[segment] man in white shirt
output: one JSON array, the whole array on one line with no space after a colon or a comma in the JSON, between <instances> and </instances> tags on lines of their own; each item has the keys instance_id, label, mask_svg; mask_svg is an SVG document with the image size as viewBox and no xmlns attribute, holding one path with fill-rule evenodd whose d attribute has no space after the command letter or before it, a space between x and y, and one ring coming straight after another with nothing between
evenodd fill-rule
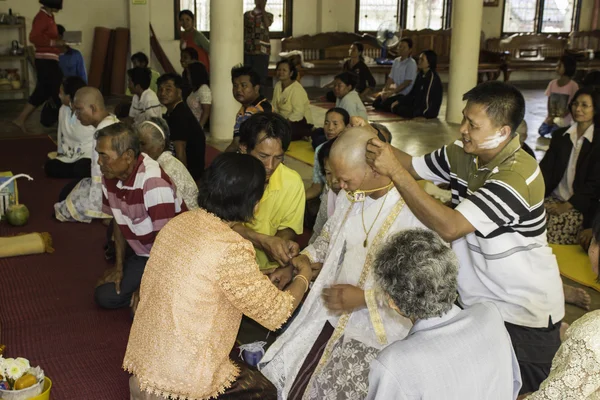
<instances>
[{"instance_id":1,"label":"man in white shirt","mask_svg":"<svg viewBox=\"0 0 600 400\"><path fill-rule=\"evenodd\" d=\"M417 399L440 399L449 400L482 399L513 400L517 397L521 384L519 367L500 312L491 302L480 303L464 310L453 304L456 297L457 285L458 260L452 250L434 232L421 229L408 229L398 233L388 240L378 253L374 265L374 276L382 291L381 298L386 299L399 314L410 319L414 324L407 337L386 347L370 365L368 400Z\"/></svg>"},{"instance_id":2,"label":"man in white shirt","mask_svg":"<svg viewBox=\"0 0 600 400\"><path fill-rule=\"evenodd\" d=\"M417 63L412 57L412 51L413 43L411 38L403 38L400 42L398 49L400 56L395 59L383 90L375 99L373 103L373 107L384 111L391 112L391 106L399 97L407 95L411 90L417 75Z\"/></svg>"},{"instance_id":3,"label":"man in white shirt","mask_svg":"<svg viewBox=\"0 0 600 400\"><path fill-rule=\"evenodd\" d=\"M128 75L128 87L133 95L132 104L130 110L129 117L137 124L155 117L159 118L162 117L162 106L155 92L150 89L150 85L152 77L152 73L149 68L135 67L127 71Z\"/></svg>"}]
</instances>

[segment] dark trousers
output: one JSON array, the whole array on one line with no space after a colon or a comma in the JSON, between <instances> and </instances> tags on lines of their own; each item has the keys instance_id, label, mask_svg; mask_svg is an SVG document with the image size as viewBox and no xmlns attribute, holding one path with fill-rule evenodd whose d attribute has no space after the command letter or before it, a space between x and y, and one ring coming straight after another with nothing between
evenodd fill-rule
<instances>
[{"instance_id":1,"label":"dark trousers","mask_svg":"<svg viewBox=\"0 0 600 400\"><path fill-rule=\"evenodd\" d=\"M266 86L268 77L268 73L269 61L270 55L259 54L255 55L249 54L244 54L244 65L252 68L259 75L261 80L260 82L261 86Z\"/></svg>"},{"instance_id":2,"label":"dark trousers","mask_svg":"<svg viewBox=\"0 0 600 400\"><path fill-rule=\"evenodd\" d=\"M328 140L326 136L323 128L317 128L312 131L311 136L311 140L313 149L316 149L319 145L324 143Z\"/></svg>"},{"instance_id":3,"label":"dark trousers","mask_svg":"<svg viewBox=\"0 0 600 400\"><path fill-rule=\"evenodd\" d=\"M522 383L520 394L535 392L543 381L548 377L554 356L558 350L561 344L560 335L560 330L561 322L553 324L550 318L548 328L531 328L512 324L505 322L506 328L510 336L519 366L521 375Z\"/></svg>"},{"instance_id":4,"label":"dark trousers","mask_svg":"<svg viewBox=\"0 0 600 400\"><path fill-rule=\"evenodd\" d=\"M388 112L392 112L391 108L393 103L398 100L402 99L405 96L401 94L396 94L398 95L391 96L384 100L383 100L381 96L377 96L373 103L373 107L376 109Z\"/></svg>"},{"instance_id":5,"label":"dark trousers","mask_svg":"<svg viewBox=\"0 0 600 400\"><path fill-rule=\"evenodd\" d=\"M96 302L100 307L108 309L115 309L129 306L133 293L139 289L141 281L148 258L134 255L125 260L123 268L123 274L120 286L120 293L117 294L114 283L107 283L96 288L94 296Z\"/></svg>"},{"instance_id":6,"label":"dark trousers","mask_svg":"<svg viewBox=\"0 0 600 400\"><path fill-rule=\"evenodd\" d=\"M75 179L64 186L59 195L58 202L61 202L67 199L68 196L75 187L82 180L80 179Z\"/></svg>"},{"instance_id":7,"label":"dark trousers","mask_svg":"<svg viewBox=\"0 0 600 400\"><path fill-rule=\"evenodd\" d=\"M60 105L62 101L58 98L60 86L62 83L63 75L58 62L53 60L35 59L35 65L37 76L37 81L35 89L31 96L29 98L29 103L37 108L48 100L53 99L55 104Z\"/></svg>"},{"instance_id":8,"label":"dark trousers","mask_svg":"<svg viewBox=\"0 0 600 400\"><path fill-rule=\"evenodd\" d=\"M49 160L45 163L44 168L45 172L48 177L65 179L63 178L79 179L91 176L91 159L85 158L72 163L66 163L57 159Z\"/></svg>"}]
</instances>

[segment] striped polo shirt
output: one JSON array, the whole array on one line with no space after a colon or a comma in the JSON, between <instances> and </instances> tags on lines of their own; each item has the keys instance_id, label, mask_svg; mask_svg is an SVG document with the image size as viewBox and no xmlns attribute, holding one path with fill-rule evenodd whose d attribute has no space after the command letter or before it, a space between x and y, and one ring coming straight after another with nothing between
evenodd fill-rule
<instances>
[{"instance_id":1,"label":"striped polo shirt","mask_svg":"<svg viewBox=\"0 0 600 400\"><path fill-rule=\"evenodd\" d=\"M543 177L535 160L521 150L518 136L510 141L493 160L486 165L479 165L477 156L465 153L460 140L422 157L413 158L413 167L420 177L438 183L450 183L453 207L458 211L475 227L475 231L455 241L452 245L460 261L458 284L461 304L466 307L485 301L493 301L501 312L505 321L513 324L536 328L547 327L550 317L554 324L564 317L564 295L556 259L547 243L544 198L545 187Z\"/></svg>"},{"instance_id":2,"label":"striped polo shirt","mask_svg":"<svg viewBox=\"0 0 600 400\"><path fill-rule=\"evenodd\" d=\"M125 182L118 179L107 179L103 177L103 212L113 216L119 226L124 237L136 255L148 257L156 236L160 230L168 221L187 209L186 205L176 193L176 189L170 179L155 160L143 153L138 158L136 165L132 173Z\"/></svg>"}]
</instances>

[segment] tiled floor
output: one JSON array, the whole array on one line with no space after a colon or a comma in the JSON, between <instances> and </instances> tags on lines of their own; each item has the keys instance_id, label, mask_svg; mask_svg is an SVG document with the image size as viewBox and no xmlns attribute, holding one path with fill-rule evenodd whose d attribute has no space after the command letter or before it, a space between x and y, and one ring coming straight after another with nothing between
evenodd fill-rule
<instances>
[{"instance_id":1,"label":"tiled floor","mask_svg":"<svg viewBox=\"0 0 600 400\"><path fill-rule=\"evenodd\" d=\"M392 133L392 144L412 155L421 155L434 150L452 141L459 136L458 131L458 126L445 122L446 97L444 97L439 119L426 121L405 121L385 123ZM518 84L526 100L527 108L525 118L529 128L529 135L527 142L533 150L540 144L547 144L548 140L538 139L537 129L545 117L546 113L546 98L544 94L545 84ZM9 122L19 114L24 102L12 101L1 101L0 106L0 139L23 135ZM306 184L310 184L313 169L309 165L288 157L285 161L287 165L300 173ZM27 127L31 135L44 134L56 135L55 129L42 127L39 123L39 110L28 121ZM571 322L583 315L584 311L568 304L565 321ZM316 126L322 126L325 113L324 109L312 105L313 117ZM588 292L592 295L592 309L600 309L600 294L588 288ZM309 98L316 98L324 93L316 89L309 89ZM224 149L228 143L210 142L217 148ZM108 99L106 104L113 107L118 103L118 99ZM543 152L536 151L538 160L543 157ZM2 160L0 160L0 167L7 167L2 165ZM575 283L569 282L575 286L580 286Z\"/></svg>"}]
</instances>

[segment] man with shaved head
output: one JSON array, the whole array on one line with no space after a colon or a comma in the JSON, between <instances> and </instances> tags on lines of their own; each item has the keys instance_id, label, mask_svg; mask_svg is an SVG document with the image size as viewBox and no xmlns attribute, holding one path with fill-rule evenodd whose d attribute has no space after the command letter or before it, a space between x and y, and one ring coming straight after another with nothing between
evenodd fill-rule
<instances>
[{"instance_id":1,"label":"man with shaved head","mask_svg":"<svg viewBox=\"0 0 600 400\"><path fill-rule=\"evenodd\" d=\"M94 141L91 163L91 177L69 183L61 192L58 203L54 204L55 216L61 222L90 222L95 218L106 218L110 217L102 212L102 175L98 162L98 154L95 149L96 145ZM83 126L93 126L98 131L120 121L106 110L103 96L98 89L91 87L83 87L77 91L73 103L74 112Z\"/></svg>"},{"instance_id":2,"label":"man with shaved head","mask_svg":"<svg viewBox=\"0 0 600 400\"><path fill-rule=\"evenodd\" d=\"M311 265L317 276L300 312L286 330L269 349L261 361L260 367L265 376L272 381L284 398L300 398L317 399L326 398L328 393L343 393L345 398L365 398L368 390L369 364L385 346L406 336L412 324L389 307L387 300L377 290L371 270L375 253L388 237L404 229L423 226L413 215L388 177L378 174L365 163L366 143L377 136L370 127L355 127L347 130L338 137L332 147L329 161L342 189L338 197L335 212L325 225L317 240L291 261L294 266ZM347 379L350 374L355 375L353 379Z\"/></svg>"}]
</instances>

